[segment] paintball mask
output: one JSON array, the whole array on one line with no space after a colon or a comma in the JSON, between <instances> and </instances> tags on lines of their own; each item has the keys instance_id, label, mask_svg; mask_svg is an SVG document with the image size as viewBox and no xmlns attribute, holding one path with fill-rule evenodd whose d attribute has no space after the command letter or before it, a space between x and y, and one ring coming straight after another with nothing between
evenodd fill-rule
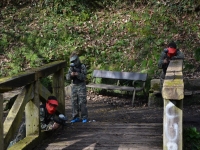
<instances>
[{"instance_id":1,"label":"paintball mask","mask_svg":"<svg viewBox=\"0 0 200 150\"><path fill-rule=\"evenodd\" d=\"M174 48L169 47L168 49L168 53L167 54L170 58L176 55L176 49Z\"/></svg>"},{"instance_id":2,"label":"paintball mask","mask_svg":"<svg viewBox=\"0 0 200 150\"><path fill-rule=\"evenodd\" d=\"M71 62L70 66L72 67L75 67L79 65L80 63L80 61L78 55L75 55L70 58L70 64Z\"/></svg>"}]
</instances>

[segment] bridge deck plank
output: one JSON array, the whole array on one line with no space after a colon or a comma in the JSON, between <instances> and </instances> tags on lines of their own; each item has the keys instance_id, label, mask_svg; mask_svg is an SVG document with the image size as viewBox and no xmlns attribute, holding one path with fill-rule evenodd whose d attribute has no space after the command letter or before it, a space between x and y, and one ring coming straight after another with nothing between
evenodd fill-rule
<instances>
[{"instance_id":1,"label":"bridge deck plank","mask_svg":"<svg viewBox=\"0 0 200 150\"><path fill-rule=\"evenodd\" d=\"M36 149L60 149L75 150L88 149L93 150L91 149L99 150L103 149L105 150L109 149L110 150L117 150L115 149L121 150L130 149L128 150L134 149L132 150L138 149L145 150L153 149L162 150L162 124L158 123L148 123L150 124L143 123L139 124L135 123L112 123L96 122L92 122L87 124L77 123L72 126L65 127L63 130L59 130L56 135L50 138L44 143Z\"/></svg>"},{"instance_id":2,"label":"bridge deck plank","mask_svg":"<svg viewBox=\"0 0 200 150\"><path fill-rule=\"evenodd\" d=\"M69 124L63 128L60 129L47 139L43 141L34 150L43 150L41 149L51 150L95 150L148 150L152 149L157 150L162 150L162 142L163 140L162 135L163 129L162 122L141 122L137 123L133 121L129 122L117 121L111 118L111 120L106 120L103 118L96 116L106 115L106 112L109 116L111 112L114 113L111 115L117 115L112 110L112 108L105 103L99 102L88 101L88 109L90 118L90 122L84 124L81 122L73 124ZM66 114L70 114L71 108L70 103L69 105L70 100L66 100ZM131 111L124 115L130 115L136 114ZM136 113L143 113L145 112L139 111ZM124 111L128 111L125 108Z\"/></svg>"}]
</instances>

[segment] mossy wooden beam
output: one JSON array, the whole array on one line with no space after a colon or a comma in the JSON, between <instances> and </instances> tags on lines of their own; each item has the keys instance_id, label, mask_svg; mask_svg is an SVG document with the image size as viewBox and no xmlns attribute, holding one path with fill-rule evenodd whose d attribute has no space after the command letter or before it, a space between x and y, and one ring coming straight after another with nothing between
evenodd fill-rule
<instances>
[{"instance_id":1,"label":"mossy wooden beam","mask_svg":"<svg viewBox=\"0 0 200 150\"><path fill-rule=\"evenodd\" d=\"M44 66L32 69L25 72L20 73L9 77L1 78L0 81L0 92L4 92L7 91L14 89L18 87L24 86L33 82L42 77L45 77L56 72L61 69L66 67L66 61L57 61L52 63L51 63L44 65Z\"/></svg>"},{"instance_id":2,"label":"mossy wooden beam","mask_svg":"<svg viewBox=\"0 0 200 150\"><path fill-rule=\"evenodd\" d=\"M47 90L47 88L42 85L41 82L38 81L38 89L39 95L46 101L42 101L44 104L46 102L47 98L51 95L53 94L51 92Z\"/></svg>"},{"instance_id":3,"label":"mossy wooden beam","mask_svg":"<svg viewBox=\"0 0 200 150\"><path fill-rule=\"evenodd\" d=\"M27 150L25 149L30 150L35 146L33 143L35 143L35 141L36 141L40 142L36 139L39 139L39 136L28 136L26 137L20 141L8 148L8 150ZM34 146L30 146L33 145L34 145Z\"/></svg>"},{"instance_id":4,"label":"mossy wooden beam","mask_svg":"<svg viewBox=\"0 0 200 150\"><path fill-rule=\"evenodd\" d=\"M162 95L164 99L171 99L182 100L184 96L184 86L182 70L182 65L183 61L181 60L174 60L172 61L171 61L168 67L164 82L162 91Z\"/></svg>"},{"instance_id":5,"label":"mossy wooden beam","mask_svg":"<svg viewBox=\"0 0 200 150\"><path fill-rule=\"evenodd\" d=\"M183 146L182 141L183 143L182 134L183 134L182 132L183 114L182 107L183 109L183 100L170 100L164 99L164 106L163 129L163 150L182 150Z\"/></svg>"},{"instance_id":6,"label":"mossy wooden beam","mask_svg":"<svg viewBox=\"0 0 200 150\"><path fill-rule=\"evenodd\" d=\"M43 132L45 131L41 132L40 136L28 136L23 139L12 146L13 147L8 148L8 150L30 150L34 148L34 147L38 145L38 143L39 143L46 138L50 136L51 136L52 132Z\"/></svg>"},{"instance_id":7,"label":"mossy wooden beam","mask_svg":"<svg viewBox=\"0 0 200 150\"><path fill-rule=\"evenodd\" d=\"M65 98L64 83L64 69L60 69L60 70L54 73L53 78L52 89L53 87L53 96L54 94L57 98L59 102L58 110L62 113L65 114Z\"/></svg>"},{"instance_id":8,"label":"mossy wooden beam","mask_svg":"<svg viewBox=\"0 0 200 150\"><path fill-rule=\"evenodd\" d=\"M0 94L0 150L4 150L4 143L3 140L4 142L3 137L3 96L4 95Z\"/></svg>"},{"instance_id":9,"label":"mossy wooden beam","mask_svg":"<svg viewBox=\"0 0 200 150\"><path fill-rule=\"evenodd\" d=\"M66 61L55 61L57 62L53 62L45 65L39 68L34 69L36 73L36 79L38 79L42 77L45 77L58 71L61 69L66 67Z\"/></svg>"},{"instance_id":10,"label":"mossy wooden beam","mask_svg":"<svg viewBox=\"0 0 200 150\"><path fill-rule=\"evenodd\" d=\"M32 83L35 79L35 73L31 72L33 73L23 73L8 77L2 78L0 80L0 92L3 92L10 91L18 87L21 87L26 85L27 84Z\"/></svg>"},{"instance_id":11,"label":"mossy wooden beam","mask_svg":"<svg viewBox=\"0 0 200 150\"><path fill-rule=\"evenodd\" d=\"M26 103L31 99L33 99L34 94L33 91L33 85L27 85L27 87L26 85L20 94L19 94L7 116L5 120L3 126L4 124L4 146L7 147L10 141L13 138L14 134L13 134L14 132L15 134L19 127L23 117L23 115L25 108Z\"/></svg>"},{"instance_id":12,"label":"mossy wooden beam","mask_svg":"<svg viewBox=\"0 0 200 150\"><path fill-rule=\"evenodd\" d=\"M40 102L38 90L38 81L36 81L34 85L35 85L34 92L34 98L27 103L25 107L25 111L26 125L26 136L35 135L39 136L39 128L40 130L39 121L39 112Z\"/></svg>"},{"instance_id":13,"label":"mossy wooden beam","mask_svg":"<svg viewBox=\"0 0 200 150\"><path fill-rule=\"evenodd\" d=\"M163 131L163 150L169 150L173 149L174 150L182 150L183 146L182 141L182 133L183 113L183 109L184 89L183 75L182 72L183 60L172 60L169 65L167 71L164 82L162 91L162 95L164 100L164 104Z\"/></svg>"}]
</instances>

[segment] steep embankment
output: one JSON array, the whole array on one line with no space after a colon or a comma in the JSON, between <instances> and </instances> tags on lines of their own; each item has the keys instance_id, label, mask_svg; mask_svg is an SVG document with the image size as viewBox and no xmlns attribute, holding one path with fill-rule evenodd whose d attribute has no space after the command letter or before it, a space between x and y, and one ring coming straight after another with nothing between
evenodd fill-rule
<instances>
[{"instance_id":1,"label":"steep embankment","mask_svg":"<svg viewBox=\"0 0 200 150\"><path fill-rule=\"evenodd\" d=\"M95 68L109 70L135 71L148 72L150 77L159 77L160 71L157 67L157 63L160 53L167 43L172 40L176 41L178 46L185 53L184 70L185 77L194 78L199 77L199 70L200 50L199 46L200 28L199 19L198 1L189 2L186 0L179 2L157 2L151 1L133 2L129 1L119 2L105 0L101 2L93 1L78 1L80 2L72 1L63 2L59 1L49 1L45 3L34 1L36 2L25 3L16 1L15 4L9 4L5 7L1 7L0 36L0 52L2 56L0 76L6 76L12 74L53 61L63 59L67 60L71 52L77 50L81 56L82 61L87 64L89 74Z\"/></svg>"}]
</instances>

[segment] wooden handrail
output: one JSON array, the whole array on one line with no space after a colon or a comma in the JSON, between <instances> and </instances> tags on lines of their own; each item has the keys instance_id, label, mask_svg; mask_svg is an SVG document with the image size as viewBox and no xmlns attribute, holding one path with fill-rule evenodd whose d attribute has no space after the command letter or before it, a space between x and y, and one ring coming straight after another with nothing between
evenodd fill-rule
<instances>
[{"instance_id":1,"label":"wooden handrail","mask_svg":"<svg viewBox=\"0 0 200 150\"><path fill-rule=\"evenodd\" d=\"M20 147L20 149L30 149L35 146L40 138L44 137L41 133L39 123L39 105L42 100L40 102L40 96L45 100L51 95L56 96L59 102L58 112L65 114L65 107L64 84L64 69L66 66L66 61L57 61L52 63L47 64L41 67L35 68L19 74L8 77L2 78L0 80L0 93L7 91L11 91L13 89L23 86L22 92L18 95L4 122L1 120L0 129L0 140L3 139L4 147L0 146L0 150L6 149L19 127L23 117L23 113L25 112L26 129L26 138L15 144L16 145L8 149L16 149L13 147ZM41 77L42 78L52 74L53 75L52 79L53 81L52 83L53 93L49 92L40 82ZM0 108L3 108L3 99L0 95ZM0 109L0 118L3 113L3 109ZM2 130L3 134L1 134Z\"/></svg>"},{"instance_id":2,"label":"wooden handrail","mask_svg":"<svg viewBox=\"0 0 200 150\"><path fill-rule=\"evenodd\" d=\"M35 68L32 69L22 73L8 77L0 78L0 93L7 91L10 91L18 87L21 87L28 84L33 82L41 78L46 77L49 75L54 73L60 70L61 69L66 67L66 61L57 61L45 65L41 67Z\"/></svg>"},{"instance_id":3,"label":"wooden handrail","mask_svg":"<svg viewBox=\"0 0 200 150\"><path fill-rule=\"evenodd\" d=\"M164 100L164 104L163 131L163 150L167 150L171 149L182 150L183 143L182 142L182 133L183 113L183 109L184 89L183 75L182 71L183 65L183 60L171 60L169 65L167 71L163 85L162 91L162 95Z\"/></svg>"}]
</instances>

